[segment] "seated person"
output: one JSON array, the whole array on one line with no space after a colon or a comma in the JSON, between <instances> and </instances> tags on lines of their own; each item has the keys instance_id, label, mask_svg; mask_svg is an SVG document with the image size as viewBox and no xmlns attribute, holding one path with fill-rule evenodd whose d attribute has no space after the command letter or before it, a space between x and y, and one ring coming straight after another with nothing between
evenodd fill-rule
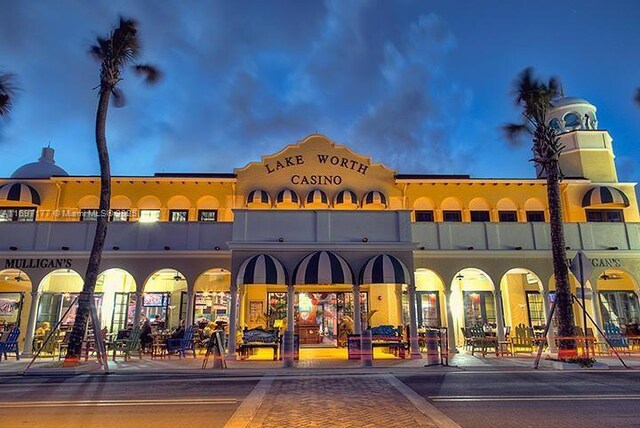
<instances>
[{"instance_id":1,"label":"seated person","mask_svg":"<svg viewBox=\"0 0 640 428\"><path fill-rule=\"evenodd\" d=\"M178 328L175 329L172 333L170 337L170 339L179 339L183 338L185 333L185 329L184 324L185 324L184 320L181 320Z\"/></svg>"},{"instance_id":2,"label":"seated person","mask_svg":"<svg viewBox=\"0 0 640 428\"><path fill-rule=\"evenodd\" d=\"M152 346L153 340L151 326L149 319L145 319L145 320L141 328L140 337L140 343L143 351L148 349Z\"/></svg>"},{"instance_id":3,"label":"seated person","mask_svg":"<svg viewBox=\"0 0 640 428\"><path fill-rule=\"evenodd\" d=\"M51 328L50 327L50 323L48 322L42 322L38 328L36 329L35 336L40 337L42 337L48 334Z\"/></svg>"}]
</instances>

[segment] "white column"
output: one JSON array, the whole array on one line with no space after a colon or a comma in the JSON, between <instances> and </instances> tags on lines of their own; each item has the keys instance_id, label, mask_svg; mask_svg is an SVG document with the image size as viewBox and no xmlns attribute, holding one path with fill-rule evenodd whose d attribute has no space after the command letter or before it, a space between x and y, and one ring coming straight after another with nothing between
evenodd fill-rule
<instances>
[{"instance_id":1,"label":"white column","mask_svg":"<svg viewBox=\"0 0 640 428\"><path fill-rule=\"evenodd\" d=\"M449 290L445 290L445 303L446 311L447 331L449 346L449 355L457 353L455 331L455 326L453 314L451 306L452 292Z\"/></svg>"},{"instance_id":2,"label":"white column","mask_svg":"<svg viewBox=\"0 0 640 428\"><path fill-rule=\"evenodd\" d=\"M402 293L402 286L401 284L397 284L395 285L396 307L398 315L398 326L400 326L404 329L403 309L402 298L403 294Z\"/></svg>"},{"instance_id":3,"label":"white column","mask_svg":"<svg viewBox=\"0 0 640 428\"><path fill-rule=\"evenodd\" d=\"M37 292L30 292L31 298L30 310L28 318L28 322L26 327L25 336L25 340L22 355L26 356L30 356L33 351L33 342L36 325L38 306L41 293Z\"/></svg>"},{"instance_id":4,"label":"white column","mask_svg":"<svg viewBox=\"0 0 640 428\"><path fill-rule=\"evenodd\" d=\"M133 328L137 328L140 327L141 321L141 317L143 301L143 293L141 292L136 292L135 294L136 298L136 302L134 312ZM127 328L127 326L128 322L125 322L125 328ZM128 301L127 303L127 308L128 306ZM167 321L167 326L168 324L168 319Z\"/></svg>"},{"instance_id":5,"label":"white column","mask_svg":"<svg viewBox=\"0 0 640 428\"><path fill-rule=\"evenodd\" d=\"M284 355L282 357L284 367L292 367L294 360L294 333L295 313L294 309L295 289L294 285L292 284L287 287L287 324L283 346Z\"/></svg>"},{"instance_id":6,"label":"white column","mask_svg":"<svg viewBox=\"0 0 640 428\"><path fill-rule=\"evenodd\" d=\"M356 283L353 287L353 293L354 315L354 333L358 335L362 333L361 313L360 300L360 285Z\"/></svg>"},{"instance_id":7,"label":"white column","mask_svg":"<svg viewBox=\"0 0 640 428\"><path fill-rule=\"evenodd\" d=\"M557 349L555 339L555 333L553 327L553 320L551 320L547 336L548 350L553 353L557 352ZM543 302L543 306L545 321L545 323L548 318L551 310L551 305L549 302L550 293L547 289L542 291Z\"/></svg>"},{"instance_id":8,"label":"white column","mask_svg":"<svg viewBox=\"0 0 640 428\"><path fill-rule=\"evenodd\" d=\"M592 306L595 322L601 330L604 326L603 325L599 294L598 290L592 285ZM594 335L597 337L598 341L604 341L604 339L599 332L599 329L593 328ZM586 327L585 330L586 333Z\"/></svg>"},{"instance_id":9,"label":"white column","mask_svg":"<svg viewBox=\"0 0 640 428\"><path fill-rule=\"evenodd\" d=\"M231 360L236 360L236 340L237 320L237 316L238 290L238 286L232 283L230 288L231 300L231 304L229 320L229 333L227 353L227 358Z\"/></svg>"},{"instance_id":10,"label":"white column","mask_svg":"<svg viewBox=\"0 0 640 428\"><path fill-rule=\"evenodd\" d=\"M504 339L504 320L503 311L501 290L499 286L496 286L493 294L494 296L494 302L495 306L496 314L497 334L498 340L503 341Z\"/></svg>"},{"instance_id":11,"label":"white column","mask_svg":"<svg viewBox=\"0 0 640 428\"><path fill-rule=\"evenodd\" d=\"M186 296L187 305L186 309L185 320L185 326L192 325L194 321L194 315L195 297L195 293L192 291L187 291Z\"/></svg>"},{"instance_id":12,"label":"white column","mask_svg":"<svg viewBox=\"0 0 640 428\"><path fill-rule=\"evenodd\" d=\"M419 351L418 334L417 322L416 303L416 289L415 285L411 284L408 287L409 304L410 324L410 351L412 359L417 359L422 357Z\"/></svg>"}]
</instances>

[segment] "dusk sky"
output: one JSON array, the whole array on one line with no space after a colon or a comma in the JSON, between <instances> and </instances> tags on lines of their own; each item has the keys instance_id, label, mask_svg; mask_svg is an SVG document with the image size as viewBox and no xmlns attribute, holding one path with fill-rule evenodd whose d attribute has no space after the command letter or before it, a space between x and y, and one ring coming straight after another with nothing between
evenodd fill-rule
<instances>
[{"instance_id":1,"label":"dusk sky","mask_svg":"<svg viewBox=\"0 0 640 428\"><path fill-rule=\"evenodd\" d=\"M556 75L562 80L566 95L584 98L597 105L599 124L613 135L620 180L635 181L639 178L640 108L633 104L633 93L640 84L640 3L636 1L362 1L44 1L0 0L0 71L17 73L20 90L10 120L0 123L0 177L7 177L20 165L35 160L49 141L56 150L57 163L73 175L99 174L94 138L94 127L99 67L86 52L97 36L105 34L117 23L118 14L138 19L144 48L142 60L161 67L165 78L155 87L146 86L129 72L122 83L129 105L109 112L107 135L111 153L113 175L150 175L156 172L230 172L316 132L403 173L436 173L469 174L476 177L534 177L528 145L511 148L500 133L500 125L519 118L510 93L513 80L522 69L531 65L541 77Z\"/></svg>"}]
</instances>

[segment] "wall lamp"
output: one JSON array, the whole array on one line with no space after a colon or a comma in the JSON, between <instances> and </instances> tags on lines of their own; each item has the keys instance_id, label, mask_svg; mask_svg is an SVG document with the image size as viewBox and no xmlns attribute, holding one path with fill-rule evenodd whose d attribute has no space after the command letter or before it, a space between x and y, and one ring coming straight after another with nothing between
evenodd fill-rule
<instances>
[{"instance_id":1,"label":"wall lamp","mask_svg":"<svg viewBox=\"0 0 640 428\"><path fill-rule=\"evenodd\" d=\"M164 250L167 251L168 251L172 248L169 246L164 246Z\"/></svg>"},{"instance_id":2,"label":"wall lamp","mask_svg":"<svg viewBox=\"0 0 640 428\"><path fill-rule=\"evenodd\" d=\"M69 247L67 246L61 246L61 250L66 251L70 250L69 249Z\"/></svg>"},{"instance_id":3,"label":"wall lamp","mask_svg":"<svg viewBox=\"0 0 640 428\"><path fill-rule=\"evenodd\" d=\"M611 246L607 248L610 250L617 250L620 248L617 246Z\"/></svg>"},{"instance_id":4,"label":"wall lamp","mask_svg":"<svg viewBox=\"0 0 640 428\"><path fill-rule=\"evenodd\" d=\"M111 248L115 251L117 251L121 248L118 246L114 246Z\"/></svg>"},{"instance_id":5,"label":"wall lamp","mask_svg":"<svg viewBox=\"0 0 640 428\"><path fill-rule=\"evenodd\" d=\"M214 249L215 250L217 251L221 249L220 248L219 246L215 246Z\"/></svg>"},{"instance_id":6,"label":"wall lamp","mask_svg":"<svg viewBox=\"0 0 640 428\"><path fill-rule=\"evenodd\" d=\"M422 246L417 249L421 250L425 250L427 248L423 246Z\"/></svg>"},{"instance_id":7,"label":"wall lamp","mask_svg":"<svg viewBox=\"0 0 640 428\"><path fill-rule=\"evenodd\" d=\"M516 250L520 250L524 249L520 246L517 246L513 248Z\"/></svg>"},{"instance_id":8,"label":"wall lamp","mask_svg":"<svg viewBox=\"0 0 640 428\"><path fill-rule=\"evenodd\" d=\"M12 251L17 251L18 249L19 248L15 246L11 246L8 248Z\"/></svg>"},{"instance_id":9,"label":"wall lamp","mask_svg":"<svg viewBox=\"0 0 640 428\"><path fill-rule=\"evenodd\" d=\"M467 250L474 250L474 246L469 246L468 245Z\"/></svg>"},{"instance_id":10,"label":"wall lamp","mask_svg":"<svg viewBox=\"0 0 640 428\"><path fill-rule=\"evenodd\" d=\"M362 242L366 242L364 243L368 242L368 236L367 238L366 236L362 238Z\"/></svg>"},{"instance_id":11,"label":"wall lamp","mask_svg":"<svg viewBox=\"0 0 640 428\"><path fill-rule=\"evenodd\" d=\"M572 248L570 246L565 246L567 247L564 249L569 250Z\"/></svg>"},{"instance_id":12,"label":"wall lamp","mask_svg":"<svg viewBox=\"0 0 640 428\"><path fill-rule=\"evenodd\" d=\"M282 237L281 237L277 240L282 243L283 241L284 243L284 238Z\"/></svg>"}]
</instances>

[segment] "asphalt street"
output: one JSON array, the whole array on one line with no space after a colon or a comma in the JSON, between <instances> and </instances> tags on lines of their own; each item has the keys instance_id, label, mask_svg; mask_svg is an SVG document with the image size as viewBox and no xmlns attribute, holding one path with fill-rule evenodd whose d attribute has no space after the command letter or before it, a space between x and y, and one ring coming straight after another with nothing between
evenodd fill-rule
<instances>
[{"instance_id":1,"label":"asphalt street","mask_svg":"<svg viewBox=\"0 0 640 428\"><path fill-rule=\"evenodd\" d=\"M3 426L62 427L75 425L85 427L174 427L178 426L223 427L258 388L260 377L203 377L198 374L155 376L130 374L126 375L62 377L35 376L31 377L0 376L0 420ZM612 371L572 373L544 371L540 372L506 371L397 371L394 376L462 427L640 427L638 404L640 398L640 371ZM336 409L337 392L331 386L332 378L297 369L294 376L281 375L273 378L264 390L264 397L255 404L255 418L248 426L278 426L278 418L282 417L283 426L291 426L291 412L308 422L297 426L315 426L313 420L323 421L321 426L352 426ZM331 377L342 382L338 400L358 402L358 408L370 406L367 410L369 426L408 426L389 418L389 412L402 398L395 397L391 403L381 403L387 395L378 393L389 375L377 374L342 376L337 371ZM296 398L306 395L308 402L296 407ZM317 416L305 414L306 408L318 412ZM284 401L278 405L276 394Z\"/></svg>"}]
</instances>

